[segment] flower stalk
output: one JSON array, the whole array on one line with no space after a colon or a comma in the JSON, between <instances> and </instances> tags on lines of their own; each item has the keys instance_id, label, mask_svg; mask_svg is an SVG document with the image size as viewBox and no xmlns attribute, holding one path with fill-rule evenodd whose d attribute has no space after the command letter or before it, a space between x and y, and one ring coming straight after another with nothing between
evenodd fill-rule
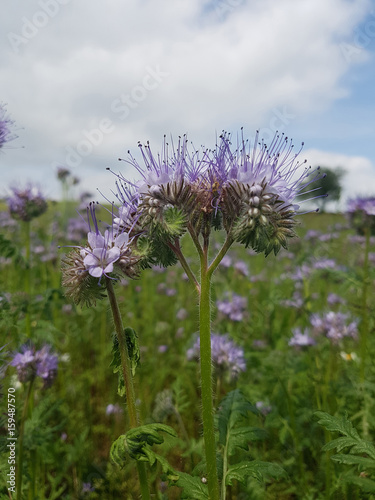
<instances>
[{"instance_id":1,"label":"flower stalk","mask_svg":"<svg viewBox=\"0 0 375 500\"><path fill-rule=\"evenodd\" d=\"M214 413L213 404L212 370L211 347L211 276L208 272L207 251L201 256L201 291L199 301L199 320L200 344L201 391L203 430L207 468L207 483L210 500L219 500L220 496L216 462L216 447L213 414Z\"/></svg>"},{"instance_id":2,"label":"flower stalk","mask_svg":"<svg viewBox=\"0 0 375 500\"><path fill-rule=\"evenodd\" d=\"M129 352L121 316L112 281L110 278L106 277L106 286L117 337L119 344L122 369L126 393L130 427L135 428L139 426L139 421L136 409L135 394ZM142 498L144 500L150 500L150 495L147 475L144 463L137 461L137 466Z\"/></svg>"},{"instance_id":3,"label":"flower stalk","mask_svg":"<svg viewBox=\"0 0 375 500\"><path fill-rule=\"evenodd\" d=\"M22 500L22 485L23 463L24 455L23 451L24 433L24 428L26 420L28 416L30 398L31 398L33 390L33 385L35 378L34 376L30 381L28 385L27 394L25 399L22 413L21 417L20 428L18 439L18 465L16 471L16 500Z\"/></svg>"}]
</instances>

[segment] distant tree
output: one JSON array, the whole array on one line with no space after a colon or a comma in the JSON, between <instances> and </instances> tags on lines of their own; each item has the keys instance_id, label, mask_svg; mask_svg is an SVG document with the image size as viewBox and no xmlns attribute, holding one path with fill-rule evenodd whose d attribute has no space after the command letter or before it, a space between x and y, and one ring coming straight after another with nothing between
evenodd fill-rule
<instances>
[{"instance_id":1,"label":"distant tree","mask_svg":"<svg viewBox=\"0 0 375 500\"><path fill-rule=\"evenodd\" d=\"M311 194L311 196L329 195L324 197L318 198L315 201L318 205L321 211L325 211L326 204L334 201L338 202L340 199L342 188L341 181L346 171L340 167L333 169L326 167L321 167L321 172L325 174L325 177L316 181L312 183L307 187L305 191L309 191L314 190Z\"/></svg>"}]
</instances>

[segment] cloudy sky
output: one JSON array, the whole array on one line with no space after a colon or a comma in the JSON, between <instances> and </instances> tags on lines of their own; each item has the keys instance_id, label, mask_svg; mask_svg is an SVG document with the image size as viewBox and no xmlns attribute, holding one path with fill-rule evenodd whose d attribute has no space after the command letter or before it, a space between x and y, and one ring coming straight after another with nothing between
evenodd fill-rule
<instances>
[{"instance_id":1,"label":"cloudy sky","mask_svg":"<svg viewBox=\"0 0 375 500\"><path fill-rule=\"evenodd\" d=\"M95 192L96 187L109 194L115 179L105 168L125 171L127 164L116 159L126 157L128 148L136 154L138 141L149 141L155 150L160 148L164 134L176 136L186 133L195 146L214 146L216 136L224 129L236 135L242 125L247 136L254 137L257 128L267 142L277 130L292 138L296 146L305 143L300 159L307 159L309 164L345 168L345 195L375 194L375 3L369 0L131 0L108 0L101 2L86 0L3 0L3 15L0 20L0 102L7 103L7 110L16 123L18 138L0 153L1 196L13 182L37 181L48 196L57 198L60 192L56 177L57 165L67 166L82 181L78 189Z\"/></svg>"}]
</instances>

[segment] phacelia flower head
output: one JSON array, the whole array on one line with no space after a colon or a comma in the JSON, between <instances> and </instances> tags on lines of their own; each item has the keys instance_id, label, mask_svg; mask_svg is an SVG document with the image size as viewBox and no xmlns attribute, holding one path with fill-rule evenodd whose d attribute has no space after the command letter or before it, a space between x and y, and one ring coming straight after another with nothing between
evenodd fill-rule
<instances>
[{"instance_id":1,"label":"phacelia flower head","mask_svg":"<svg viewBox=\"0 0 375 500\"><path fill-rule=\"evenodd\" d=\"M57 374L58 360L57 355L51 353L51 347L48 345L43 346L40 350L36 350L34 346L30 345L24 345L14 356L10 364L16 368L19 381L23 383L29 382L36 377L41 377L44 383L44 388L50 387L54 380Z\"/></svg>"},{"instance_id":2,"label":"phacelia flower head","mask_svg":"<svg viewBox=\"0 0 375 500\"><path fill-rule=\"evenodd\" d=\"M354 199L349 200L347 210L350 222L352 226L356 229L359 234L365 234L366 228L370 228L370 234L375 234L375 196L370 196L368 197L358 197Z\"/></svg>"},{"instance_id":3,"label":"phacelia flower head","mask_svg":"<svg viewBox=\"0 0 375 500\"><path fill-rule=\"evenodd\" d=\"M0 149L2 149L6 143L18 137L12 132L12 127L14 123L11 119L7 116L5 106L0 103Z\"/></svg>"},{"instance_id":4,"label":"phacelia flower head","mask_svg":"<svg viewBox=\"0 0 375 500\"><path fill-rule=\"evenodd\" d=\"M324 335L332 341L332 343L337 344L346 337L357 339L358 335L358 320L350 321L349 315L339 312L336 312L331 311L323 315L315 314L311 315L310 321L313 328L313 336Z\"/></svg>"},{"instance_id":5,"label":"phacelia flower head","mask_svg":"<svg viewBox=\"0 0 375 500\"><path fill-rule=\"evenodd\" d=\"M301 347L305 347L315 345L316 343L315 339L312 338L309 334L308 328L307 330L306 328L303 334L300 328L296 328L292 331L293 335L291 339L290 339L288 343L290 346Z\"/></svg>"},{"instance_id":6,"label":"phacelia flower head","mask_svg":"<svg viewBox=\"0 0 375 500\"><path fill-rule=\"evenodd\" d=\"M317 180L320 176L319 169L311 170L302 167L306 162L300 163L297 159L300 152L294 153L294 145L282 134L276 134L270 145L258 141L258 134L256 135L254 149L242 136L239 147L233 152L230 135L225 133L220 137L221 141L216 150L213 166L218 184L218 198L217 207L221 207L223 215L223 225L227 231L232 230L235 240L253 248L257 252L264 252L267 256L272 250L276 254L282 247L286 248L288 238L294 236L295 216L300 207L296 199L309 184Z\"/></svg>"},{"instance_id":7,"label":"phacelia flower head","mask_svg":"<svg viewBox=\"0 0 375 500\"><path fill-rule=\"evenodd\" d=\"M95 210L95 204L90 204L87 210L89 231L87 235L87 245L75 248L63 261L63 285L66 289L67 295L71 297L76 304L85 303L89 305L97 299L103 298L101 287L103 277L115 279L120 275L125 275L134 279L138 273L137 265L140 258L132 253L132 240L127 232L119 230L117 226L110 226L102 233L99 228Z\"/></svg>"},{"instance_id":8,"label":"phacelia flower head","mask_svg":"<svg viewBox=\"0 0 375 500\"><path fill-rule=\"evenodd\" d=\"M25 189L17 188L12 188L12 194L8 199L8 206L10 214L13 218L27 222L31 221L32 219L41 216L47 209L47 203L39 188L30 184Z\"/></svg>"},{"instance_id":9,"label":"phacelia flower head","mask_svg":"<svg viewBox=\"0 0 375 500\"><path fill-rule=\"evenodd\" d=\"M237 294L232 294L230 297L227 293L227 297L223 300L217 300L217 307L219 312L226 316L233 321L243 321L245 311L247 307L247 301L246 297L243 297Z\"/></svg>"},{"instance_id":10,"label":"phacelia flower head","mask_svg":"<svg viewBox=\"0 0 375 500\"><path fill-rule=\"evenodd\" d=\"M321 177L318 169L312 171L301 166L305 164L297 161L298 153L293 152L294 145L282 134L275 137L268 146L256 136L254 148L242 137L237 149L233 149L229 134L223 133L215 149L190 150L186 137L180 138L176 147L167 143L165 138L161 154L153 155L148 142L145 146L139 145L142 160L140 164L131 154L127 162L136 169L141 177L139 181L130 181L117 173L117 197L122 205L116 224L125 228L131 224L136 216L138 226L136 234L146 234L151 249L154 253L152 264L170 265L168 258L161 258L161 253L167 254L173 244L187 231L207 240L211 230L224 227L231 241L237 241L251 247L257 252L263 252L267 255L272 251L276 254L282 246L286 247L288 239L294 235L295 217L300 207L296 200L302 193L306 194L307 186Z\"/></svg>"},{"instance_id":11,"label":"phacelia flower head","mask_svg":"<svg viewBox=\"0 0 375 500\"><path fill-rule=\"evenodd\" d=\"M219 335L212 332L211 337L212 361L218 373L228 374L231 379L235 379L241 372L246 370L246 363L244 357L244 352L242 348L238 346L231 340L230 340L228 335ZM200 353L200 339L198 338L191 349L187 350L187 358L190 360L199 359Z\"/></svg>"}]
</instances>

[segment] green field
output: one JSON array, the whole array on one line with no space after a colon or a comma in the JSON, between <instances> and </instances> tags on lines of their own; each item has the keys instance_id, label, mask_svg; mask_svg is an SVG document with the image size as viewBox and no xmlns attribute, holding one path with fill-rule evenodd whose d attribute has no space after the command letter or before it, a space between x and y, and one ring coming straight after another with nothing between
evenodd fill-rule
<instances>
[{"instance_id":1,"label":"green field","mask_svg":"<svg viewBox=\"0 0 375 500\"><path fill-rule=\"evenodd\" d=\"M232 420L234 437L239 426L250 428L246 440L225 455L229 466L245 460L273 463L284 469L279 475L265 469L260 481L255 472L227 485L227 500L299 499L303 500L338 499L349 500L375 498L375 461L374 448L375 412L374 321L375 245L372 239L366 252L365 237L357 237L343 214L308 214L299 217L298 238L292 240L288 249L266 258L239 246L232 246L226 266L221 264L214 275L212 331L218 334L227 334L244 352L246 367L235 379L224 368L214 367L215 403L220 409L222 400L231 390L254 406ZM76 306L66 299L61 284L61 259L69 250L58 246L79 244L68 239L68 217L76 217L73 206L50 203L47 213L31 222L30 256L26 223L9 224L5 210L2 214L0 276L0 346L6 346L3 350L1 465L0 498L13 498L7 488L8 459L6 394L9 388L15 388L17 430L24 424L22 499L134 499L140 496L134 460L129 459L120 467L109 460L111 444L129 428L125 398L118 395L118 377L111 366L114 328L107 298L89 308ZM115 285L124 325L137 331L141 356L134 378L138 410L142 424L165 423L175 430L177 438L163 434L164 442L151 448L167 460L176 471L188 473L204 481L199 368L199 362L186 356L194 344L198 327L197 299L193 287L185 278L181 267L177 265L166 269L145 269L138 280L124 280ZM28 398L29 384L18 382L16 369L8 364L23 345L31 342L38 350L46 343L59 358L57 378L49 388L44 388L40 379L36 379ZM180 488L168 485L159 462L148 468L152 497L159 500L184 498ZM358 333L352 336L338 324L334 333L314 333L310 318L314 314L323 318L328 312L345 314L345 328L354 322ZM234 320L216 309L216 301L231 301L235 295L246 298L241 320ZM295 327L314 338L314 345L298 346L289 344ZM182 242L194 268L194 249L189 239ZM324 425L317 423L324 417L318 411L337 417ZM117 412L108 415L107 405L116 405ZM220 243L220 232L213 236ZM339 437L347 440L334 443Z\"/></svg>"}]
</instances>

